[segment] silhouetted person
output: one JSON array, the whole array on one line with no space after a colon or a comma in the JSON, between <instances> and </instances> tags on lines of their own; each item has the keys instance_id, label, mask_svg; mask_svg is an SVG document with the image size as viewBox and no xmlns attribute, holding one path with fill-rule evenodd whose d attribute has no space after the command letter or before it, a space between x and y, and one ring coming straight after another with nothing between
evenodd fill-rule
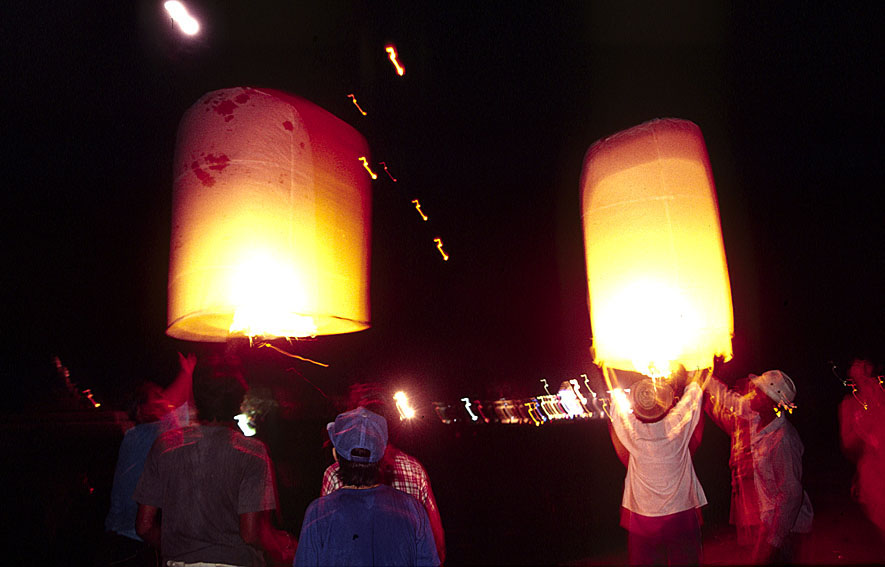
<instances>
[{"instance_id":1,"label":"silhouetted person","mask_svg":"<svg viewBox=\"0 0 885 567\"><path fill-rule=\"evenodd\" d=\"M150 544L160 547L163 559L173 566L199 562L250 567L265 565L261 549L268 551L274 560L285 563L293 557L294 546L289 535L270 526L270 511L276 508L272 467L263 442L241 434L234 417L239 413L247 388L241 372L230 365L223 364L218 366L198 365L194 372L193 391L199 422L164 434L152 446L134 497L139 504L136 525L137 534Z\"/></svg>"},{"instance_id":2,"label":"silhouetted person","mask_svg":"<svg viewBox=\"0 0 885 567\"><path fill-rule=\"evenodd\" d=\"M338 474L343 484L341 488L312 502L306 511L295 559L295 566L356 565L375 565L396 566L419 565L436 566L440 564L427 514L422 505L413 497L379 482L379 464L387 444L387 423L384 418L364 408L360 407L339 415L327 428L333 447L333 456L339 464Z\"/></svg>"},{"instance_id":3,"label":"silhouetted person","mask_svg":"<svg viewBox=\"0 0 885 567\"><path fill-rule=\"evenodd\" d=\"M119 450L110 497L110 508L105 520L106 536L96 564L104 566L156 566L158 560L155 548L145 543L136 533L136 518L138 505L132 496L143 471L148 452L156 439L163 433L190 424L190 414L193 409L192 390L192 376L196 358L193 354L186 356L179 353L179 372L171 384L165 389L152 382L143 383L138 389L134 414L135 426L126 431Z\"/></svg>"},{"instance_id":4,"label":"silhouetted person","mask_svg":"<svg viewBox=\"0 0 885 567\"><path fill-rule=\"evenodd\" d=\"M785 417L785 413L795 407L796 386L788 375L778 370L770 370L760 376L750 375L747 395L731 405L737 419L744 420L740 425L748 429L753 480L759 519L757 525L747 525L754 538L752 558L755 563L792 563L796 556L797 534L810 532L813 518L813 510L808 496L802 486L802 457L804 447L795 428ZM732 396L721 383L711 382L711 394L719 400L725 400Z\"/></svg>"},{"instance_id":5,"label":"silhouetted person","mask_svg":"<svg viewBox=\"0 0 885 567\"><path fill-rule=\"evenodd\" d=\"M750 547L755 544L760 526L759 502L755 486L754 467L751 443L751 412L747 395L750 384L749 378L742 378L735 383L735 389L731 389L714 375L708 383L705 391L706 395L705 411L722 430L729 435L731 441L729 462L732 488L729 522L736 527L738 545Z\"/></svg>"},{"instance_id":6,"label":"silhouetted person","mask_svg":"<svg viewBox=\"0 0 885 567\"><path fill-rule=\"evenodd\" d=\"M854 358L848 372L852 393L844 397L839 408L842 447L845 454L856 463L856 472L852 485L852 495L862 506L870 520L876 525L881 534L885 535L885 389L880 381L880 377L875 375L875 367L872 361L866 357L860 356Z\"/></svg>"},{"instance_id":7,"label":"silhouetted person","mask_svg":"<svg viewBox=\"0 0 885 567\"><path fill-rule=\"evenodd\" d=\"M441 563L445 561L445 546L444 533L440 515L427 472L417 459L401 450L392 443L389 435L386 449L379 464L382 483L413 496L422 504L427 512L437 549L437 553ZM349 409L364 407L386 419L389 432L392 424L398 424L400 420L398 413L384 396L377 384L357 384L351 387ZM334 462L324 472L320 496L325 496L340 488L343 484L338 474L339 462Z\"/></svg>"}]
</instances>

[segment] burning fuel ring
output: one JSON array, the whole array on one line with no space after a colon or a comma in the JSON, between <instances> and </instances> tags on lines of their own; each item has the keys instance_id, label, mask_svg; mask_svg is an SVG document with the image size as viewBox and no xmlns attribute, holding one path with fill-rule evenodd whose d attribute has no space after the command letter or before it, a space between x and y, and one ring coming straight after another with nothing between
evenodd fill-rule
<instances>
[{"instance_id":1,"label":"burning fuel ring","mask_svg":"<svg viewBox=\"0 0 885 567\"><path fill-rule=\"evenodd\" d=\"M659 420L669 411L673 404L675 395L673 388L661 379L656 383L650 378L645 377L639 380L631 386L632 406L635 416L642 421L651 422Z\"/></svg>"}]
</instances>

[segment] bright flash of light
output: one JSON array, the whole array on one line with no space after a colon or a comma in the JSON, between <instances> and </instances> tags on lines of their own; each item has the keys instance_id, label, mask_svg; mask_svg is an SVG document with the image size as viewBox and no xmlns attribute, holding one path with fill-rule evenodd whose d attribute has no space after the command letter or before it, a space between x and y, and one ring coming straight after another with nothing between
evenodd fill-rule
<instances>
[{"instance_id":1,"label":"bright flash of light","mask_svg":"<svg viewBox=\"0 0 885 567\"><path fill-rule=\"evenodd\" d=\"M540 379L540 381L543 385L546 393L548 395L550 395L548 384L548 383L546 379Z\"/></svg>"},{"instance_id":2,"label":"bright flash of light","mask_svg":"<svg viewBox=\"0 0 885 567\"><path fill-rule=\"evenodd\" d=\"M383 167L384 170L393 182L397 182L397 180L389 171L386 163L384 162L379 162Z\"/></svg>"},{"instance_id":3,"label":"bright flash of light","mask_svg":"<svg viewBox=\"0 0 885 567\"><path fill-rule=\"evenodd\" d=\"M245 414L242 413L235 416L238 425L243 434L248 437L254 436L256 434L257 430L253 428L249 417Z\"/></svg>"},{"instance_id":4,"label":"bright flash of light","mask_svg":"<svg viewBox=\"0 0 885 567\"><path fill-rule=\"evenodd\" d=\"M471 411L471 400L468 397L460 398L463 403L464 401L465 408L471 417L472 421L478 421L479 417Z\"/></svg>"},{"instance_id":5,"label":"bright flash of light","mask_svg":"<svg viewBox=\"0 0 885 567\"><path fill-rule=\"evenodd\" d=\"M604 329L610 343L617 345L620 352L629 351L632 355L632 363L635 370L650 377L662 377L671 374L671 363L679 359L691 346L699 343L701 338L698 333L702 326L691 302L686 299L681 291L651 275L632 283L610 298L610 302L599 307L601 318L608 326Z\"/></svg>"},{"instance_id":6,"label":"bright flash of light","mask_svg":"<svg viewBox=\"0 0 885 567\"><path fill-rule=\"evenodd\" d=\"M585 414L584 409L578 397L573 388L568 387L566 388L562 388L558 393L561 404L570 418L579 417Z\"/></svg>"},{"instance_id":7,"label":"bright flash of light","mask_svg":"<svg viewBox=\"0 0 885 567\"><path fill-rule=\"evenodd\" d=\"M400 414L400 420L415 418L416 411L410 406L409 401L404 391L399 391L394 394L393 398L396 404L396 406Z\"/></svg>"},{"instance_id":8,"label":"bright flash of light","mask_svg":"<svg viewBox=\"0 0 885 567\"><path fill-rule=\"evenodd\" d=\"M394 66L398 75L403 76L405 71L404 67L398 62L398 55L395 46L391 45L385 46L385 50L388 54L390 60Z\"/></svg>"},{"instance_id":9,"label":"bright flash of light","mask_svg":"<svg viewBox=\"0 0 885 567\"><path fill-rule=\"evenodd\" d=\"M418 199L415 199L411 201L415 206L416 209L419 213L423 220L424 221L428 221L428 218L424 212L422 211L420 203Z\"/></svg>"},{"instance_id":10,"label":"bright flash of light","mask_svg":"<svg viewBox=\"0 0 885 567\"><path fill-rule=\"evenodd\" d=\"M354 94L348 94L347 96L352 99L352 102L363 116L366 116L367 114L360 106L357 101Z\"/></svg>"},{"instance_id":11,"label":"bright flash of light","mask_svg":"<svg viewBox=\"0 0 885 567\"><path fill-rule=\"evenodd\" d=\"M200 28L199 22L189 14L186 7L179 1L172 0L165 2L164 7L171 18L184 34L191 36L195 35L199 32Z\"/></svg>"},{"instance_id":12,"label":"bright flash of light","mask_svg":"<svg viewBox=\"0 0 885 567\"><path fill-rule=\"evenodd\" d=\"M301 337L316 336L317 328L313 318L302 314L306 305L307 295L299 277L287 263L275 259L270 253L246 252L242 253L246 259L239 263L234 271L230 286L230 296L236 306L229 333L253 337L257 336L272 337Z\"/></svg>"},{"instance_id":13,"label":"bright flash of light","mask_svg":"<svg viewBox=\"0 0 885 567\"><path fill-rule=\"evenodd\" d=\"M449 257L445 252L443 249L443 244L441 238L437 237L438 238L434 238L434 241L437 245L437 247L441 254L444 260L444 261L448 261Z\"/></svg>"},{"instance_id":14,"label":"bright flash of light","mask_svg":"<svg viewBox=\"0 0 885 567\"><path fill-rule=\"evenodd\" d=\"M363 156L357 158L362 162L363 166L370 175L373 180L377 179L377 174L374 173L370 167L367 161L367 158Z\"/></svg>"}]
</instances>

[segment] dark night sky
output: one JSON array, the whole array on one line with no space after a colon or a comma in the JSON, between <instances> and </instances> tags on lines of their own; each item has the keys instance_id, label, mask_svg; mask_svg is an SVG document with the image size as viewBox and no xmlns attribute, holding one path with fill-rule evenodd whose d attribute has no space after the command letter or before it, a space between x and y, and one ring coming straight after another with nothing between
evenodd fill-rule
<instances>
[{"instance_id":1,"label":"dark night sky","mask_svg":"<svg viewBox=\"0 0 885 567\"><path fill-rule=\"evenodd\" d=\"M593 141L649 119L672 116L695 121L704 131L716 181L735 310L735 373L781 368L794 377L807 401L840 394L826 364L856 347L880 349L885 337L885 302L880 272L885 244L879 194L883 186L879 36L884 10L879 2L736 5L717 2L416 3L342 2L191 2L205 29L197 40L181 38L163 15L160 1L64 3L13 2L2 15L3 139L3 376L23 392L40 388L32 374L52 354L59 354L78 382L114 400L141 379L168 374L176 350L193 348L164 336L173 151L177 122L188 107L209 90L237 86L272 87L305 97L353 125L368 139L374 160L386 161L401 182L373 184L372 329L295 345L302 352L330 363L330 369L301 368L303 375L330 393L352 378L373 378L424 389L425 399L538 394L540 377L555 383L587 371L590 360L579 186L583 154ZM407 75L396 77L383 49L388 40L396 44ZM432 221L422 225L410 201L418 197ZM440 235L452 260L443 263L431 239ZM346 96L352 92L370 115L362 119Z\"/></svg>"}]
</instances>

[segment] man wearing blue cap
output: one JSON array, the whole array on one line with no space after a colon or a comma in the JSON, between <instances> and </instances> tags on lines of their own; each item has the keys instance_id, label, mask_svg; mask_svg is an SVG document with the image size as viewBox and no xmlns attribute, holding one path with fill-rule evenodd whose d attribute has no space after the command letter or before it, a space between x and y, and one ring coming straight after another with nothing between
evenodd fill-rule
<instances>
[{"instance_id":1,"label":"man wearing blue cap","mask_svg":"<svg viewBox=\"0 0 885 567\"><path fill-rule=\"evenodd\" d=\"M436 566L440 564L426 510L414 497L379 483L379 463L387 444L387 423L384 418L362 407L337 415L334 422L326 425L333 448L333 456L339 464L338 474L343 485L340 489L312 502L307 509L294 562L295 566L346 565L385 565L396 566L417 565Z\"/></svg>"}]
</instances>

